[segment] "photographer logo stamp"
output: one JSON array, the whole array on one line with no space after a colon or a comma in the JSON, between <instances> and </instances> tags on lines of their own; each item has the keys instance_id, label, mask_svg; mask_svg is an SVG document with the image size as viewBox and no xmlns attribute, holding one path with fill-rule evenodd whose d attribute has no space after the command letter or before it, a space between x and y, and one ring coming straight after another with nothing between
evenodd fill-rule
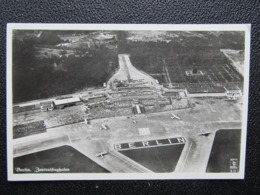
<instances>
[{"instance_id":1,"label":"photographer logo stamp","mask_svg":"<svg viewBox=\"0 0 260 195\"><path fill-rule=\"evenodd\" d=\"M231 158L230 161L230 172L238 172L238 159L236 158Z\"/></svg>"}]
</instances>

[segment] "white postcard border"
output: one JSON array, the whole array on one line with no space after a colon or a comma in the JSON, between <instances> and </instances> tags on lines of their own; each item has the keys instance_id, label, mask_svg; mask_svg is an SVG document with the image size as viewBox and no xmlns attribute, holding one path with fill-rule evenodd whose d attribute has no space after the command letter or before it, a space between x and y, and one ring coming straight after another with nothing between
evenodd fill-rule
<instances>
[{"instance_id":1,"label":"white postcard border","mask_svg":"<svg viewBox=\"0 0 260 195\"><path fill-rule=\"evenodd\" d=\"M249 81L250 47L250 36L251 24L61 24L29 23L9 23L7 26L7 52L6 56L7 62L7 70L6 74L7 78L6 89L7 108L6 112L7 118L7 161L8 181L31 181L54 180L116 180L120 179L135 180L141 180L146 179L150 180L159 179L157 180L166 179L239 179L243 179L245 174L246 139L247 133L248 100L249 96ZM13 121L12 104L12 33L14 29L26 30L145 30L168 31L245 31L245 57L244 80L243 112L242 125L241 148L241 158L239 173L151 173L106 173L108 174L100 173L55 173L47 174L49 173L33 174L13 174L13 167L12 122Z\"/></svg>"}]
</instances>

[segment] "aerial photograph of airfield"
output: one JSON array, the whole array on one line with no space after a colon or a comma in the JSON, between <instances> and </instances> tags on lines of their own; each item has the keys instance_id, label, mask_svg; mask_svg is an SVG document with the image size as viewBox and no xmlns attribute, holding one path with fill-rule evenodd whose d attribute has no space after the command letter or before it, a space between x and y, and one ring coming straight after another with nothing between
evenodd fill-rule
<instances>
[{"instance_id":1,"label":"aerial photograph of airfield","mask_svg":"<svg viewBox=\"0 0 260 195\"><path fill-rule=\"evenodd\" d=\"M245 33L241 31L141 31L134 30L124 31L93 30L13 30L12 39L12 70L13 124L12 128L13 174L46 173L193 173L234 173L239 172L241 145L241 132L242 128L244 75Z\"/></svg>"}]
</instances>

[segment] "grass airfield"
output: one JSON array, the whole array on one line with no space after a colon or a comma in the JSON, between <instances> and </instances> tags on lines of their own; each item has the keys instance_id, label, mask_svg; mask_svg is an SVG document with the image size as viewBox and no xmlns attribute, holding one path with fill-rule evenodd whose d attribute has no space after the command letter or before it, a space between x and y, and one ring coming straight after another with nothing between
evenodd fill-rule
<instances>
[{"instance_id":1,"label":"grass airfield","mask_svg":"<svg viewBox=\"0 0 260 195\"><path fill-rule=\"evenodd\" d=\"M213 141L216 130L221 129L228 129L241 128L241 114L240 110L242 107L241 103L233 101L226 101L222 99L201 99L195 98L191 100L197 105L192 109L187 109L147 114L109 118L97 119L92 120L90 126L82 122L50 128L47 128L47 133L39 134L37 137L39 145L41 144L41 136L45 136L64 135L68 137L67 142L60 142L60 146L67 145L71 146L87 157L111 172L149 172L150 170L122 155L114 151L113 144L120 142L130 143L136 141L141 141L164 138L184 137L187 141L181 155L174 172L203 172L205 173ZM31 115L26 112L26 117L35 118L41 117L42 120L50 120L50 116L52 117L57 115L61 118L67 115L68 111L77 113L81 111L82 106L68 107L63 110L55 110L55 112L31 113ZM31 137L30 141L26 143L27 147L27 153L35 153L52 147L54 140L52 140L44 147L35 148L35 144L31 144L32 150L30 150L30 142L36 142ZM149 128L150 135L140 135L139 128ZM171 119L171 113L177 114L182 120ZM109 152L102 158L95 156L102 152ZM24 138L19 138L19 144L15 144L17 140L14 140L14 147L19 146ZM19 112L18 116L14 115L14 120L17 120L23 116ZM102 129L101 124L107 125L108 129ZM206 132L210 134L207 136L199 135ZM55 147L59 146L56 142Z\"/></svg>"}]
</instances>

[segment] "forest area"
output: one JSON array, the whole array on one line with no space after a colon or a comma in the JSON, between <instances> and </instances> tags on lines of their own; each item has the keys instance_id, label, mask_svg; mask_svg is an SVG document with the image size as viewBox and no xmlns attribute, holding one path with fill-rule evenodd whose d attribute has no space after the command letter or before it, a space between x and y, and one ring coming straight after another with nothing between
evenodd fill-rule
<instances>
[{"instance_id":1,"label":"forest area","mask_svg":"<svg viewBox=\"0 0 260 195\"><path fill-rule=\"evenodd\" d=\"M107 80L112 72L117 68L118 64L117 53L104 47L89 51L87 55L77 56L73 55L67 56L63 54L61 58L54 56L42 59L36 57L37 51L36 47L44 46L45 47L55 47L56 44L64 42L57 36L57 32L53 33L48 31L43 33L40 38L33 36L25 36L19 39L14 36L13 43L13 102L16 103L38 99L47 98L76 92L86 88L87 87L101 87ZM77 52L79 52L80 48L77 48Z\"/></svg>"}]
</instances>

